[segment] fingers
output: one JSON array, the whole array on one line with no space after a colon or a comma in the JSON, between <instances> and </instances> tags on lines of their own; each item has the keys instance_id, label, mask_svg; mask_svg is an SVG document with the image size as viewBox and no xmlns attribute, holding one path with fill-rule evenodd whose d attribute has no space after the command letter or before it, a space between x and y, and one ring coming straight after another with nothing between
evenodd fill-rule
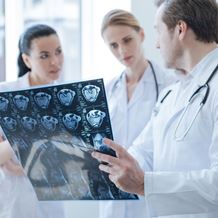
<instances>
[{"instance_id":1,"label":"fingers","mask_svg":"<svg viewBox=\"0 0 218 218\"><path fill-rule=\"evenodd\" d=\"M13 154L13 151L8 141L2 141L4 142L0 142L0 165L5 163L6 162L10 160Z\"/></svg>"},{"instance_id":2,"label":"fingers","mask_svg":"<svg viewBox=\"0 0 218 218\"><path fill-rule=\"evenodd\" d=\"M2 136L0 133L0 142L3 142L4 140L3 134Z\"/></svg>"},{"instance_id":3,"label":"fingers","mask_svg":"<svg viewBox=\"0 0 218 218\"><path fill-rule=\"evenodd\" d=\"M112 172L111 167L110 165L101 164L100 166L99 164L99 169L109 174L113 173Z\"/></svg>"},{"instance_id":4,"label":"fingers","mask_svg":"<svg viewBox=\"0 0 218 218\"><path fill-rule=\"evenodd\" d=\"M116 152L117 157L122 157L125 153L126 155L126 150L121 146L117 144L113 141L107 138L104 138L103 143L107 145Z\"/></svg>"},{"instance_id":5,"label":"fingers","mask_svg":"<svg viewBox=\"0 0 218 218\"><path fill-rule=\"evenodd\" d=\"M98 152L92 152L92 153L91 155L100 162L104 162L110 164L110 165L117 164L118 162L117 158L110 155L105 154Z\"/></svg>"},{"instance_id":6,"label":"fingers","mask_svg":"<svg viewBox=\"0 0 218 218\"><path fill-rule=\"evenodd\" d=\"M24 173L22 166L19 164L15 163L11 160L7 161L4 165L4 168L13 174L20 176L25 174Z\"/></svg>"}]
</instances>

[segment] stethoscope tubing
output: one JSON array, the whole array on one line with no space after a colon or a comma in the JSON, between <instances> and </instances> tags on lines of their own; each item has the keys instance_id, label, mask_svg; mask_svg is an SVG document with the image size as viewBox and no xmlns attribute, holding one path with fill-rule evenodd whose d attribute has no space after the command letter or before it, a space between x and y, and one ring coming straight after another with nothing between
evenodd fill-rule
<instances>
[{"instance_id":1,"label":"stethoscope tubing","mask_svg":"<svg viewBox=\"0 0 218 218\"><path fill-rule=\"evenodd\" d=\"M159 89L158 85L157 78L153 65L151 62L152 61L147 60L151 68L151 71L154 79L156 94L156 102L158 99L159 93ZM113 86L112 87L111 91L112 95L111 93L112 96L117 87L120 82L121 82L122 78L125 74L124 70L115 82Z\"/></svg>"}]
</instances>

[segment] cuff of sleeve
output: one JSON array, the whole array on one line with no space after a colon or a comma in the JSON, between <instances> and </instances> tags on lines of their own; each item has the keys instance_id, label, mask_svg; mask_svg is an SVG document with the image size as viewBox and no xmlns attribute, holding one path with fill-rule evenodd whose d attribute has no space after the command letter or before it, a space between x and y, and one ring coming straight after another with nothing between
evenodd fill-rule
<instances>
[{"instance_id":1,"label":"cuff of sleeve","mask_svg":"<svg viewBox=\"0 0 218 218\"><path fill-rule=\"evenodd\" d=\"M144 195L146 199L150 194L154 193L153 192L154 183L153 178L153 173L151 172L145 172L144 177Z\"/></svg>"}]
</instances>

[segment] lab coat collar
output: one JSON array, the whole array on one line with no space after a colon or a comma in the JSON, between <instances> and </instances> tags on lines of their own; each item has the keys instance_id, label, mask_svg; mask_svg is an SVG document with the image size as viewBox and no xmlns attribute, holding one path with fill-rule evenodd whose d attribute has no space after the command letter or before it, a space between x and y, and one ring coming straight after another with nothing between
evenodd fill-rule
<instances>
[{"instance_id":1,"label":"lab coat collar","mask_svg":"<svg viewBox=\"0 0 218 218\"><path fill-rule=\"evenodd\" d=\"M20 82L20 87L22 87L24 89L29 88L31 87L30 82L29 75L30 77L30 72L27 73L21 77L18 78L19 84ZM53 85L57 84L57 81L53 81L52 83L43 85L34 86L34 88L46 86Z\"/></svg>"},{"instance_id":2,"label":"lab coat collar","mask_svg":"<svg viewBox=\"0 0 218 218\"><path fill-rule=\"evenodd\" d=\"M145 82L153 83L154 81L154 77L152 71L152 67L151 69L150 63L147 68L145 70L143 75L141 79L143 81L141 82L147 83ZM163 76L159 76L159 72L160 72L164 71L160 69L159 66L154 63L153 62L152 60L151 63L153 66L155 72L154 72L157 78L157 81L158 85L162 85L165 84L164 78Z\"/></svg>"},{"instance_id":3,"label":"lab coat collar","mask_svg":"<svg viewBox=\"0 0 218 218\"><path fill-rule=\"evenodd\" d=\"M198 86L200 86L204 84L207 80L212 72L214 70L218 63L218 48L216 48L204 57L191 72L192 76L196 78L196 82Z\"/></svg>"},{"instance_id":4,"label":"lab coat collar","mask_svg":"<svg viewBox=\"0 0 218 218\"><path fill-rule=\"evenodd\" d=\"M20 87L24 88L22 89L29 88L30 87L29 76L29 72L27 73L21 77L18 78L18 82L20 83Z\"/></svg>"},{"instance_id":5,"label":"lab coat collar","mask_svg":"<svg viewBox=\"0 0 218 218\"><path fill-rule=\"evenodd\" d=\"M128 108L129 108L136 103L138 99L141 98L142 95L145 95L144 90L144 88L142 87L146 86L146 83L154 83L154 79L150 65L149 66L149 67L145 69L144 73L143 73L142 77L138 83L134 91L133 95L128 104ZM127 100L127 97L126 98Z\"/></svg>"},{"instance_id":6,"label":"lab coat collar","mask_svg":"<svg viewBox=\"0 0 218 218\"><path fill-rule=\"evenodd\" d=\"M215 68L218 62L217 60L218 54L218 49L215 49L215 50L211 52L205 57L202 60L193 70L190 74L190 75L186 80L188 86L190 86L189 90L190 94L190 96L187 96L187 100L186 98L187 103L193 93L199 86L204 84L212 72ZM170 99L166 102L167 103L167 107L171 107L173 100L178 99L174 96L177 95L179 91L177 90L181 89L180 85L184 86L184 81L180 81L180 84L174 85L172 91L168 97L166 97ZM169 125L172 121L174 119L181 114L182 110L186 107L186 102L182 104L177 106L174 110L170 110L172 114L170 119L168 120L167 125ZM167 102L169 102L170 102L170 104L168 103ZM192 85L189 84L192 83Z\"/></svg>"},{"instance_id":7,"label":"lab coat collar","mask_svg":"<svg viewBox=\"0 0 218 218\"><path fill-rule=\"evenodd\" d=\"M110 112L111 120L113 120L115 115L116 116L118 115L115 113L121 113L123 117L126 117L127 115L127 96L126 81L125 72L123 72L118 78L118 79L114 82L119 81L117 86L115 90L111 96L110 99L110 108L109 106ZM119 104L116 103L119 102ZM122 107L119 106L122 105Z\"/></svg>"}]
</instances>

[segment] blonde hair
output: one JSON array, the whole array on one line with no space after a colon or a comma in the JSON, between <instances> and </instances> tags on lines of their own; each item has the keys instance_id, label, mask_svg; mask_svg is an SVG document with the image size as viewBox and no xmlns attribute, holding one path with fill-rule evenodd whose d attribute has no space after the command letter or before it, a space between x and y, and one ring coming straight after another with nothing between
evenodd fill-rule
<instances>
[{"instance_id":1,"label":"blonde hair","mask_svg":"<svg viewBox=\"0 0 218 218\"><path fill-rule=\"evenodd\" d=\"M140 31L141 27L138 21L135 16L131 13L127 11L119 9L115 9L110 11L104 16L101 27L101 34L102 36L104 32L108 26L115 25L128 26L132 28L138 32Z\"/></svg>"}]
</instances>

